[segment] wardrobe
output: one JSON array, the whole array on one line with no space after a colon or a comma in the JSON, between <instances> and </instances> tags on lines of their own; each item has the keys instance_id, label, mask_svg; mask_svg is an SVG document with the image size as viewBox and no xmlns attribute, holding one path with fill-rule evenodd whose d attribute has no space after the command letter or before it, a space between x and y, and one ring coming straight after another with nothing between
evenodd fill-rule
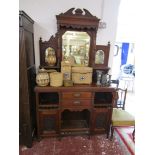
<instances>
[{"instance_id":1,"label":"wardrobe","mask_svg":"<svg viewBox=\"0 0 155 155\"><path fill-rule=\"evenodd\" d=\"M36 74L35 62L34 45L34 38L33 27L34 21L23 11L19 11L19 143L28 147L31 147L32 145L33 138L35 134L36 130L35 111L35 95L34 91Z\"/></svg>"}]
</instances>

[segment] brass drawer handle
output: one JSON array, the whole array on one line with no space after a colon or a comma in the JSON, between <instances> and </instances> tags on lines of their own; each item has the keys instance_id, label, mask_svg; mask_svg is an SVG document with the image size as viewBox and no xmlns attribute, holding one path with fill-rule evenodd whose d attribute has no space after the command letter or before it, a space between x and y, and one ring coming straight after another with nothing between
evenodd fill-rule
<instances>
[{"instance_id":1,"label":"brass drawer handle","mask_svg":"<svg viewBox=\"0 0 155 155\"><path fill-rule=\"evenodd\" d=\"M72 103L76 104L80 104L82 102L78 101L75 101Z\"/></svg>"},{"instance_id":2,"label":"brass drawer handle","mask_svg":"<svg viewBox=\"0 0 155 155\"><path fill-rule=\"evenodd\" d=\"M80 97L81 94L80 93L76 93L75 95L74 93L74 97Z\"/></svg>"}]
</instances>

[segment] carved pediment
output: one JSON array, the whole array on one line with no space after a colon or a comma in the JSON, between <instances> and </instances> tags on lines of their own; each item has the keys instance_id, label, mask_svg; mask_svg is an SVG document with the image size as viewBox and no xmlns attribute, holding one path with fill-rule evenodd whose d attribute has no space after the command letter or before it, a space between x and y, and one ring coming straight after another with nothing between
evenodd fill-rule
<instances>
[{"instance_id":1,"label":"carved pediment","mask_svg":"<svg viewBox=\"0 0 155 155\"><path fill-rule=\"evenodd\" d=\"M83 10L79 8L75 9L76 8L72 8L70 9L64 13L59 14L58 16L76 16L87 17L85 18L89 17L99 19L97 17L92 15L88 10L83 8Z\"/></svg>"},{"instance_id":2,"label":"carved pediment","mask_svg":"<svg viewBox=\"0 0 155 155\"><path fill-rule=\"evenodd\" d=\"M58 35L58 33L56 33L55 36L53 34L48 41L42 41L42 38L40 36L40 42L43 43L48 44L46 43L53 44L57 43Z\"/></svg>"},{"instance_id":3,"label":"carved pediment","mask_svg":"<svg viewBox=\"0 0 155 155\"><path fill-rule=\"evenodd\" d=\"M98 29L99 21L100 19L95 16L94 16L86 9L78 9L72 8L70 9L64 13L62 13L58 15L56 15L58 27L58 31L61 28L79 29L81 28L82 29L92 29L96 30Z\"/></svg>"}]
</instances>

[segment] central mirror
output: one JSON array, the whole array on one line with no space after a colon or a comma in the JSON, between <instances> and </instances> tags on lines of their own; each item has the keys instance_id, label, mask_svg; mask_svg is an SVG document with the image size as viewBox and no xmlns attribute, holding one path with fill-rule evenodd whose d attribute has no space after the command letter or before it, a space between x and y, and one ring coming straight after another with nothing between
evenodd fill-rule
<instances>
[{"instance_id":1,"label":"central mirror","mask_svg":"<svg viewBox=\"0 0 155 155\"><path fill-rule=\"evenodd\" d=\"M90 37L86 32L72 31L67 31L63 34L62 39L62 60L66 60L70 61L73 66L88 66L89 62L89 58L90 44Z\"/></svg>"}]
</instances>

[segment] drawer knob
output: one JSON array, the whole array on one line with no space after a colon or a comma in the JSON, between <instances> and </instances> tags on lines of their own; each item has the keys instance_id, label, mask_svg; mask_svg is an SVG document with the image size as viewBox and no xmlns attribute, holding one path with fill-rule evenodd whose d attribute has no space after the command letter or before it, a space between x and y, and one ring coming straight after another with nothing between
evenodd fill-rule
<instances>
[{"instance_id":1,"label":"drawer knob","mask_svg":"<svg viewBox=\"0 0 155 155\"><path fill-rule=\"evenodd\" d=\"M82 102L78 101L75 101L72 103L76 104L80 104Z\"/></svg>"},{"instance_id":2,"label":"drawer knob","mask_svg":"<svg viewBox=\"0 0 155 155\"><path fill-rule=\"evenodd\" d=\"M80 93L76 93L75 95L74 93L74 97L80 97L81 94Z\"/></svg>"}]
</instances>

